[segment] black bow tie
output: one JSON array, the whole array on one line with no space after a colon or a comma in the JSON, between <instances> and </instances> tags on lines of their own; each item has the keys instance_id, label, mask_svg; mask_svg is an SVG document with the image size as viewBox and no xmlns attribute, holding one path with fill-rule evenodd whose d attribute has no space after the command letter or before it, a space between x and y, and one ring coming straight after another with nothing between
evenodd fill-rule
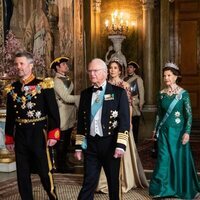
<instances>
[{"instance_id":1,"label":"black bow tie","mask_svg":"<svg viewBox=\"0 0 200 200\"><path fill-rule=\"evenodd\" d=\"M102 91L104 89L101 87L93 87L92 90L92 92L97 92L98 90Z\"/></svg>"}]
</instances>

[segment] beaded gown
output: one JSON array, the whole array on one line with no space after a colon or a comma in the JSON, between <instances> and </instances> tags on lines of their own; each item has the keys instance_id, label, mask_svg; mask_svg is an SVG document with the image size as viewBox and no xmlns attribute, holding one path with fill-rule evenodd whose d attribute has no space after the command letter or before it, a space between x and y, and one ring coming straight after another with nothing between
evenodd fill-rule
<instances>
[{"instance_id":1,"label":"beaded gown","mask_svg":"<svg viewBox=\"0 0 200 200\"><path fill-rule=\"evenodd\" d=\"M130 132L129 135L128 143L126 149L126 151L121 161L120 178L121 188L123 193L127 193L130 189L139 187L142 188L148 187L148 183L141 163L137 150L133 136L133 132ZM108 189L106 177L103 169L102 168L99 181L97 189L97 191L100 191L104 193L108 193ZM122 87L127 90L127 94L129 98L129 102L131 103L129 88L125 88L124 85L125 85L123 80L121 80L121 82L117 84L117 86Z\"/></svg>"},{"instance_id":2,"label":"beaded gown","mask_svg":"<svg viewBox=\"0 0 200 200\"><path fill-rule=\"evenodd\" d=\"M158 100L158 113L157 117L156 130L163 118L167 111L169 106L175 97L179 99L174 108L167 119L161 127L157 138L158 152L157 160L154 172L151 181L150 180L149 193L154 197L175 197L183 199L193 199L198 192L200 192L200 187L193 159L189 141L184 146L182 143L182 137L185 132L190 134L191 130L192 120L192 114L190 100L188 92L185 91L179 96L176 95L178 94L168 95L164 90L160 92Z\"/></svg>"}]
</instances>

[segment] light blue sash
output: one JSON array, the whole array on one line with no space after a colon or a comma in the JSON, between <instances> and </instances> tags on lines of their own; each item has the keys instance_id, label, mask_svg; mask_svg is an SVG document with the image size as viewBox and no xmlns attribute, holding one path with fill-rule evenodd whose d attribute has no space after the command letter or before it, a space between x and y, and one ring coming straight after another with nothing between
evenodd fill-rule
<instances>
[{"instance_id":1,"label":"light blue sash","mask_svg":"<svg viewBox=\"0 0 200 200\"><path fill-rule=\"evenodd\" d=\"M91 107L91 122L92 122L95 116L98 111L102 106L103 104L103 100L105 91L103 91L105 90L101 91L98 97L98 102L96 99L94 102Z\"/></svg>"},{"instance_id":2,"label":"light blue sash","mask_svg":"<svg viewBox=\"0 0 200 200\"><path fill-rule=\"evenodd\" d=\"M159 125L156 131L156 136L158 139L159 133L159 131L162 126L165 122L171 113L177 103L182 97L183 92L185 92L185 90L181 90L183 91L180 91L180 93L176 95L176 96L172 102L171 103L165 115Z\"/></svg>"}]
</instances>

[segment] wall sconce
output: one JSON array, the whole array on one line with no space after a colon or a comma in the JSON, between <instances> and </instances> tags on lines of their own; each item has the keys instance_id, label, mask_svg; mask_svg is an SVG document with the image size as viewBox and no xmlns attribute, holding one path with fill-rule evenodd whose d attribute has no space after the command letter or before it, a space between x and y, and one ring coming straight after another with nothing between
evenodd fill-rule
<instances>
[{"instance_id":1,"label":"wall sconce","mask_svg":"<svg viewBox=\"0 0 200 200\"><path fill-rule=\"evenodd\" d=\"M111 18L110 20L106 19L105 22L106 31L107 31L109 35L126 35L131 27L135 27L136 26L136 22L134 21L130 21L130 17L128 13L122 12L118 12L120 11L116 10L111 14Z\"/></svg>"}]
</instances>

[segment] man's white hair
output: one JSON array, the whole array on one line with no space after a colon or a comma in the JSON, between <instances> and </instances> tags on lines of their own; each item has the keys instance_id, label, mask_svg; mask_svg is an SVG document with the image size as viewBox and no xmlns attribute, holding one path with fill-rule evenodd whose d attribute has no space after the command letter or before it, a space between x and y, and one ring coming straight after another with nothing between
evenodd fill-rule
<instances>
[{"instance_id":1,"label":"man's white hair","mask_svg":"<svg viewBox=\"0 0 200 200\"><path fill-rule=\"evenodd\" d=\"M99 66L104 69L105 69L106 73L107 71L107 65L106 64L102 59L98 58L96 58L92 59L92 61L88 64L90 65L91 64L95 64Z\"/></svg>"}]
</instances>

